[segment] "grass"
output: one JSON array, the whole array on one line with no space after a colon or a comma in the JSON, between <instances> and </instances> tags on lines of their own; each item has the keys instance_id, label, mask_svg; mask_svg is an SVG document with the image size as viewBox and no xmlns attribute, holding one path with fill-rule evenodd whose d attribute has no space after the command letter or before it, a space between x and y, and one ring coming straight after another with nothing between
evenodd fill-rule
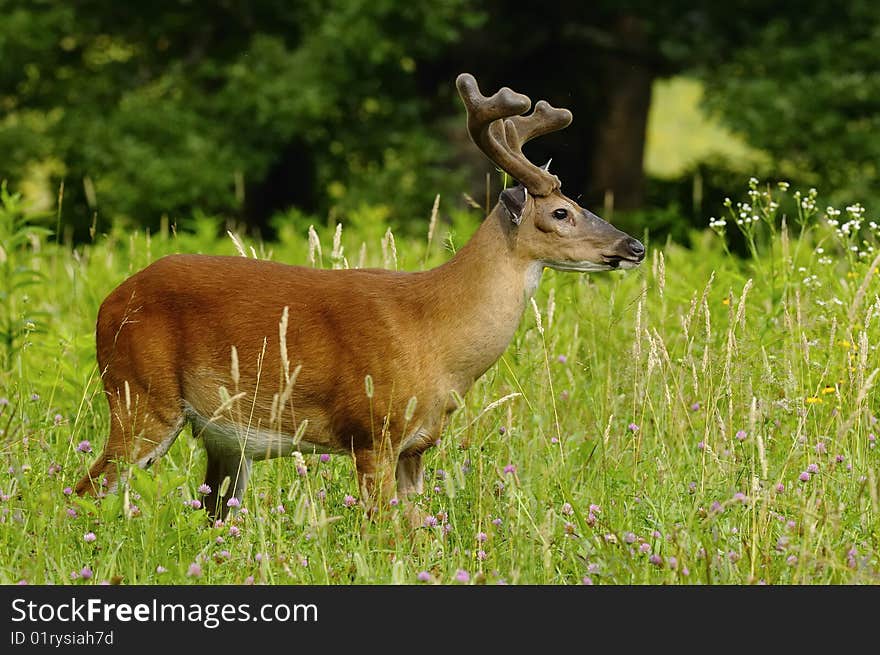
<instances>
[{"instance_id":1,"label":"grass","mask_svg":"<svg viewBox=\"0 0 880 655\"><path fill-rule=\"evenodd\" d=\"M95 365L93 335L96 311L103 297L128 275L167 252L237 253L232 240L209 237L210 229L154 234L113 232L74 250L58 244L18 209L18 198L4 191L0 221L0 327L3 331L0 378L0 583L359 583L708 584L877 583L880 528L876 434L880 285L875 254L877 232L854 205L840 215L816 211L815 195L759 186L754 180L740 203L731 203L726 223L713 222L715 232L743 229L753 254L744 261L727 254L723 239L709 230L695 235L690 250L675 244L651 244L647 262L636 272L585 275L548 271L507 353L472 389L427 459L427 491L421 503L434 520L413 532L398 508L383 521L369 521L351 500L359 495L349 459L305 456L305 471L282 459L256 464L241 514L223 526L210 526L196 504L205 463L203 449L187 430L151 470L136 473L125 492L98 500L77 498L67 493L95 456L107 434L108 417ZM315 238L287 234L280 244L241 244L246 252L295 264L315 258ZM400 270L436 264L450 256L435 243L397 242L396 257ZM319 233L325 265L345 265L341 254L361 252L359 235L343 231L329 258L333 232ZM382 265L381 244L369 242L366 264ZM445 240L461 246L461 234Z\"/></svg>"}]
</instances>

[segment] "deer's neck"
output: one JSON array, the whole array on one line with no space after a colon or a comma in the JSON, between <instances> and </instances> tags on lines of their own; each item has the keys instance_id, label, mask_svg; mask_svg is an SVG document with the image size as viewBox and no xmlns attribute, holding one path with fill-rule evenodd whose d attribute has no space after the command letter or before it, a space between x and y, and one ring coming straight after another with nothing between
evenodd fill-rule
<instances>
[{"instance_id":1,"label":"deer's neck","mask_svg":"<svg viewBox=\"0 0 880 655\"><path fill-rule=\"evenodd\" d=\"M536 289L543 269L541 264L517 256L514 247L515 234L503 209L496 207L467 244L446 264L428 273L434 293L432 300L433 327L440 357L458 389L462 393L503 354L513 337L529 299Z\"/></svg>"}]
</instances>

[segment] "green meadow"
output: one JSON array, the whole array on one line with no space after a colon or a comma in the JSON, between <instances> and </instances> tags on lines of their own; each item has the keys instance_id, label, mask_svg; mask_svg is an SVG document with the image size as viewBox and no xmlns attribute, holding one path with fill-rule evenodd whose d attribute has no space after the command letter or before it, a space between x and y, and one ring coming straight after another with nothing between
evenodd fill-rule
<instances>
[{"instance_id":1,"label":"green meadow","mask_svg":"<svg viewBox=\"0 0 880 655\"><path fill-rule=\"evenodd\" d=\"M476 209L444 212L455 220L437 224L430 238L394 240L389 231L317 227L313 236L286 228L272 244L218 236L218 222L202 217L184 231L168 226L153 234L113 226L78 247L57 242L55 216L30 215L12 191L3 189L0 232L0 582L39 584L300 584L725 584L878 583L880 453L874 444L877 432L880 311L878 228L857 204L838 209L818 207L815 191L752 181L704 231L693 231L690 245L653 242L645 225L648 257L638 270L587 275L547 271L508 351L470 391L426 460L425 524L413 530L398 505L374 520L364 517L350 457L305 455L305 467L283 458L256 464L241 512L223 524L211 525L200 505L205 456L198 439L185 430L168 454L146 471L136 471L120 493L86 500L69 492L104 444L109 419L95 362L94 325L99 303L121 280L165 254L188 251L251 257L325 268L363 265L415 270L440 264L465 242L483 215ZM745 255L727 251L734 233Z\"/></svg>"}]
</instances>

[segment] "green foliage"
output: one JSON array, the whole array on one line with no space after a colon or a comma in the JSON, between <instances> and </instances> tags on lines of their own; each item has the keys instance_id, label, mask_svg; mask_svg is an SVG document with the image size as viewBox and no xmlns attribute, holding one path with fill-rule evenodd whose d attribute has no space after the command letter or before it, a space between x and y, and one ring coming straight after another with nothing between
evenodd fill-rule
<instances>
[{"instance_id":1,"label":"green foliage","mask_svg":"<svg viewBox=\"0 0 880 655\"><path fill-rule=\"evenodd\" d=\"M642 69L646 83L674 74L699 74L705 86L704 104L763 154L760 172L832 190L829 202L842 205L857 197L873 211L880 144L876 35L880 13L870 0L853 0L840 6L808 1L786 15L776 5L748 0L735 3L562 1L510 10L502 1L448 0L427 4L396 0L262 1L211 6L178 0L122 7L108 0L62 3L49 0L5 0L0 8L0 179L41 185L51 198L61 179L67 183L61 222L82 242L94 222L99 232L124 220L153 229L199 211L241 221L260 231L270 227L272 214L293 207L306 214L327 214L344 223L365 206L386 206L395 229L416 235L435 193L448 197L473 190L462 171L475 169L479 159L464 136L451 82L458 71L473 70L487 86L506 83L574 109L576 121L564 134L529 145L530 155L555 158L558 172L574 195L586 191L585 203L601 204L603 189L592 189L597 169L621 154L614 139L598 139L603 130L618 130L618 142L643 129L644 110L630 107L628 116L610 116L607 103L621 70ZM705 149L707 139L727 154L743 153L726 134L679 124L680 113L672 112L650 131L655 142L678 133L661 162L651 159L650 171L676 169L679 181L652 183L646 206L661 206L664 221L679 211L697 223L731 191L730 163L687 161L676 157L684 150ZM691 203L687 188L697 171L702 175L706 203ZM638 148L632 148L631 165L614 168L617 178L640 177ZM695 101L693 85L678 89L679 97ZM679 235L690 227L681 220L669 232ZM458 116L452 133L446 119Z\"/></svg>"},{"instance_id":2,"label":"green foliage","mask_svg":"<svg viewBox=\"0 0 880 655\"><path fill-rule=\"evenodd\" d=\"M673 180L692 175L695 167L714 159L732 165L741 173L733 184L738 184L738 178L756 170L759 165L766 167L766 155L749 147L740 134L733 133L715 117L707 116L703 106L704 86L700 81L692 77L677 76L656 81L652 89L652 99L646 134L645 167L646 174L666 180Z\"/></svg>"},{"instance_id":3,"label":"green foliage","mask_svg":"<svg viewBox=\"0 0 880 655\"><path fill-rule=\"evenodd\" d=\"M225 5L206 13L200 6L169 0L156 5L124 7L103 0L69 4L9 1L0 28L0 87L7 116L0 123L0 143L9 154L0 165L0 178L21 179L26 163L52 157L63 161L67 181L66 221L88 226L96 209L104 216L128 216L155 228L161 215L187 215L195 206L208 213L248 213L248 193L264 194L262 185L279 160L294 158L294 167L279 180L291 200L307 201L314 194L346 209L380 197L404 217L439 190L461 180L429 173L449 150L425 116L426 102L417 91L415 71L479 18L466 0L401 6L395 1L266 2ZM329 194L331 185L344 185L344 193ZM412 171L425 171L419 182Z\"/></svg>"},{"instance_id":4,"label":"green foliage","mask_svg":"<svg viewBox=\"0 0 880 655\"><path fill-rule=\"evenodd\" d=\"M876 45L880 19L877 3L866 0L852 0L836 5L815 1L798 7L797 11L783 13L763 2L746 2L710 12L709 33L718 36L715 42L702 44L707 57L697 66L706 85L705 102L708 108L772 157L774 170L779 175L832 190L831 203L844 204L857 198L871 206L880 201L876 183L880 144L880 58ZM730 10L737 11L737 20L727 20Z\"/></svg>"},{"instance_id":5,"label":"green foliage","mask_svg":"<svg viewBox=\"0 0 880 655\"><path fill-rule=\"evenodd\" d=\"M28 215L22 210L20 194L9 193L6 183L1 183L0 188L0 347L0 371L4 371L13 366L16 354L27 342L28 336L37 330L37 325L47 313L37 308L30 295L35 286L45 282L45 274L35 266L35 262L40 256L40 240L50 234L50 230L34 224L34 217Z\"/></svg>"},{"instance_id":6,"label":"green foliage","mask_svg":"<svg viewBox=\"0 0 880 655\"><path fill-rule=\"evenodd\" d=\"M230 240L215 241L213 220L200 217L198 234L112 231L74 253L38 235L25 247L3 248L10 266L42 273L47 282L29 288L31 308L48 313L0 384L0 582L89 584L117 578L124 583L415 583L421 571L431 583L471 582L636 584L649 583L876 583L880 577L880 451L876 447L878 401L876 348L880 340L880 285L877 225L865 220L859 207L822 213L811 191L797 192L754 181L712 226L726 238L737 232L749 243L745 260L727 255L725 241L708 229L693 235L693 249L653 243L646 263L636 271L586 275L547 271L535 300L541 321L529 310L507 353L467 394L463 408L450 416L439 446L427 454L426 492L419 502L438 524L411 530L399 506L373 522L344 500L359 493L349 458L306 456L305 475L283 458L255 464L242 515L223 526L211 526L193 505L206 461L199 442L185 433L149 471L133 471L127 490L101 499L75 499L64 492L84 473L95 454L79 451L102 446L110 422L94 363L93 327L98 304L117 283L149 261L176 250L235 254ZM351 263L364 242L368 267L382 264L378 235L343 229L332 248L333 226L317 226L327 268L340 262L330 254L341 247ZM447 260L448 227L440 226L427 253L424 241L398 240L401 268L413 270ZM275 260L309 265L306 228L299 228L265 254ZM459 247L477 219L453 214L454 243Z\"/></svg>"}]
</instances>

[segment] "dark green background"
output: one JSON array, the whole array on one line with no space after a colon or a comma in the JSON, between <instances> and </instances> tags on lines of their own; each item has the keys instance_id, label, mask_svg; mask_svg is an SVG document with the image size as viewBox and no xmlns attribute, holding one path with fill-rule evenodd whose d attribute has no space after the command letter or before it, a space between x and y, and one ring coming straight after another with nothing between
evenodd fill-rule
<instances>
[{"instance_id":1,"label":"dark green background","mask_svg":"<svg viewBox=\"0 0 880 655\"><path fill-rule=\"evenodd\" d=\"M487 93L502 85L574 110L575 123L563 132L535 141L526 151L537 162L551 156L567 193L598 211L613 190L616 221L677 233L720 212L720 200L752 173L819 187L824 200L876 207L880 128L880 4L866 0L832 3L574 1L513 4L494 0L439 0L432 2L389 0L260 0L120 2L113 0L0 0L0 175L13 189L37 162L55 162L46 184L53 195L64 180L63 224L79 240L95 220L99 232L113 221L156 227L164 216L185 228L187 219L199 213L247 223L254 233L271 238L273 220L341 220L358 207L381 206L390 223L403 232L422 230L437 192L457 203L464 192L483 199L489 166L468 142L453 79L461 71L473 72ZM641 162L653 81L676 73L700 77L705 87L705 106L770 157L766 171L735 171L725 161L700 162L675 181L646 180ZM692 180L697 168L705 188L701 204L692 203Z\"/></svg>"}]
</instances>

